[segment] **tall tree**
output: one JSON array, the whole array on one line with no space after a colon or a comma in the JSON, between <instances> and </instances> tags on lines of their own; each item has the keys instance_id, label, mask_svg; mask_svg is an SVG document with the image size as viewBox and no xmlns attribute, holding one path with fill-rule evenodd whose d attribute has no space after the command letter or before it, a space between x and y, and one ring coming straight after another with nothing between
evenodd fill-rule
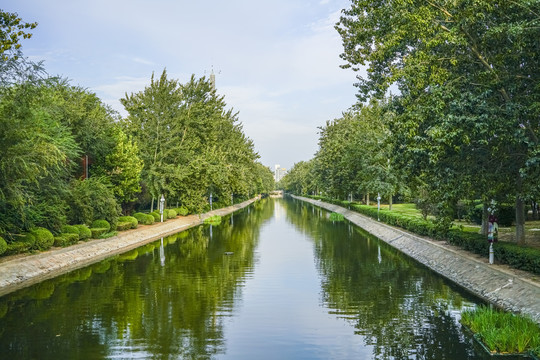
<instances>
[{"instance_id":1,"label":"tall tree","mask_svg":"<svg viewBox=\"0 0 540 360\"><path fill-rule=\"evenodd\" d=\"M380 96L393 84L400 88L402 115L397 118L407 144L416 143L411 149L405 145L400 150L418 160L423 172L430 167L440 170L434 182L444 178L457 180L467 167L454 164L449 168L445 167L451 157L440 156L453 151L463 157L467 148L471 143L480 158L473 157L466 165L485 164L488 157L496 160L503 172L497 181L492 177L486 178L483 190L498 188L498 181L509 181L505 189L511 188L516 202L517 239L523 241L523 200L532 195L531 185L523 182L528 174L535 169L529 165L536 162L539 144L538 102L538 50L540 2L534 1L475 1L463 0L415 1L395 0L382 4L377 0L354 0L350 9L345 10L337 27L343 39L345 66L359 71L361 65L368 65L367 75L359 77L359 97ZM474 127L486 130L469 133L462 131L463 119L470 116L476 120ZM470 108L479 103L483 109L489 109L488 116L482 116ZM449 106L444 101L446 94L452 94L453 105ZM458 189L465 192L467 182L462 182ZM453 192L447 201L454 201L458 193Z\"/></svg>"}]
</instances>

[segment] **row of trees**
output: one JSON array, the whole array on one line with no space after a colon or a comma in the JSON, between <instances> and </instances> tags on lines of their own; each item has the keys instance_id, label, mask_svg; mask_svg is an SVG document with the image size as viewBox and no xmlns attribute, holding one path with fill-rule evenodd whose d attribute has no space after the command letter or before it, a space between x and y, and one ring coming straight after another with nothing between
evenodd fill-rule
<instances>
[{"instance_id":1,"label":"row of trees","mask_svg":"<svg viewBox=\"0 0 540 360\"><path fill-rule=\"evenodd\" d=\"M535 203L540 194L540 94L538 69L540 65L540 1L466 0L409 1L393 0L382 5L376 0L353 0L350 8L345 10L336 27L343 40L344 51L341 57L347 62L343 67L359 71L366 65L366 75L358 75L359 100L380 99L352 112L352 117L371 124L382 123L384 129L373 135L382 142L360 140L359 144L351 143L355 152L347 154L353 161L347 161L344 153L350 151L338 140L339 147L331 148L328 135L345 126L351 113L321 129L320 149L312 163L315 172L325 168L328 159L336 152L347 172L360 167L356 181L339 188L343 194L349 191L394 194L408 187L413 197L425 197L438 208L439 218L448 222L458 201L465 199L480 199L484 204L484 217L492 199L500 203L513 202L516 210L516 239L524 241L525 203ZM342 180L331 173L332 181L321 176L320 190L336 192L329 182L339 185ZM387 97L390 86L400 91L397 96ZM362 135L350 135L358 139L370 137L367 131L361 130ZM378 108L383 110L375 120L365 113L377 114ZM376 167L363 167L366 162ZM349 128L362 128L361 124Z\"/></svg>"},{"instance_id":2,"label":"row of trees","mask_svg":"<svg viewBox=\"0 0 540 360\"><path fill-rule=\"evenodd\" d=\"M169 202L173 201L193 212L204 210L211 193L224 204L230 204L233 195L240 199L273 189L272 172L259 162L251 140L244 135L236 114L227 109L223 97L218 96L207 79L193 77L185 84L168 79L165 71L156 81L153 75L149 86L139 93L127 95L122 101L129 115L124 119L91 92L60 78L47 76L42 64L33 63L23 57L18 39L31 36L27 31L38 24L25 24L17 15L0 11L0 236L8 237L39 226L58 231L65 223L88 223L95 219L106 219L113 223L121 212L129 213L136 208L153 207L154 199L163 194Z\"/></svg>"}]
</instances>

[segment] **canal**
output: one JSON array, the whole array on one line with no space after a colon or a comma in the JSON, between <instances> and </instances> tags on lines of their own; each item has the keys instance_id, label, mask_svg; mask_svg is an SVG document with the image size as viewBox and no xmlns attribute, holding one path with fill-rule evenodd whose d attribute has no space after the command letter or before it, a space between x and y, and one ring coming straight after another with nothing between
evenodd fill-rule
<instances>
[{"instance_id":1,"label":"canal","mask_svg":"<svg viewBox=\"0 0 540 360\"><path fill-rule=\"evenodd\" d=\"M475 307L483 302L347 222L332 222L325 211L300 201L283 199L264 199L224 219L219 226L200 226L157 241L130 252L19 291L0 298L0 359L130 359L135 358L180 359L486 359L491 358L458 323L461 311Z\"/></svg>"}]
</instances>

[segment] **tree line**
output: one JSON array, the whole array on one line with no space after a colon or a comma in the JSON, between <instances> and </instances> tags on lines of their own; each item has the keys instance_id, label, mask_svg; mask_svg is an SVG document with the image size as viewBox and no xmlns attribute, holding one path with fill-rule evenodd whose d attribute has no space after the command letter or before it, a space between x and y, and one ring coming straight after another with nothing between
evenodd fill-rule
<instances>
[{"instance_id":1,"label":"tree line","mask_svg":"<svg viewBox=\"0 0 540 360\"><path fill-rule=\"evenodd\" d=\"M114 224L121 214L130 214L136 210L154 208L162 194L169 206L183 206L191 213L199 213L209 208L209 197L213 196L214 202L224 206L273 189L274 185L271 170L260 163L252 141L244 134L236 112L229 108L207 78L192 77L186 84L169 78L165 70L156 78L153 73L149 85L137 93L127 94L121 101L129 115L123 117L99 99L95 94L60 77L49 77L42 63L35 63L25 58L21 50L21 40L31 37L30 32L38 23L26 23L15 14L0 10L0 235L13 242L14 236L37 227L43 227L58 233L64 224L89 224L96 219L105 219Z\"/></svg>"},{"instance_id":2,"label":"tree line","mask_svg":"<svg viewBox=\"0 0 540 360\"><path fill-rule=\"evenodd\" d=\"M511 204L515 211L516 238L518 242L524 242L526 210L531 209L537 217L540 188L540 73L540 2L536 0L509 1L495 0L472 1L466 0L407 1L395 0L383 4L377 0L352 0L350 8L344 10L336 27L343 40L343 68L350 68L358 73L358 103L337 119L320 128L319 149L312 160L295 164L281 185L288 190L304 194L322 192L336 198L362 197L366 202L377 193L390 201L397 196L422 204L435 214L442 227L449 227L461 202L481 202L485 221L491 208Z\"/></svg>"}]
</instances>

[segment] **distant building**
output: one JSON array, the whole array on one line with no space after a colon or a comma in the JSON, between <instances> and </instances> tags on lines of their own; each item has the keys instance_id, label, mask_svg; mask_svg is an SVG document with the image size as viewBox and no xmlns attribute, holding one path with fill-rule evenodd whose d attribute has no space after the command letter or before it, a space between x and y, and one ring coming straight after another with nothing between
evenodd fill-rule
<instances>
[{"instance_id":1,"label":"distant building","mask_svg":"<svg viewBox=\"0 0 540 360\"><path fill-rule=\"evenodd\" d=\"M283 169L279 164L276 164L274 168L274 178L275 182L279 182L287 173L287 171L284 167Z\"/></svg>"}]
</instances>

